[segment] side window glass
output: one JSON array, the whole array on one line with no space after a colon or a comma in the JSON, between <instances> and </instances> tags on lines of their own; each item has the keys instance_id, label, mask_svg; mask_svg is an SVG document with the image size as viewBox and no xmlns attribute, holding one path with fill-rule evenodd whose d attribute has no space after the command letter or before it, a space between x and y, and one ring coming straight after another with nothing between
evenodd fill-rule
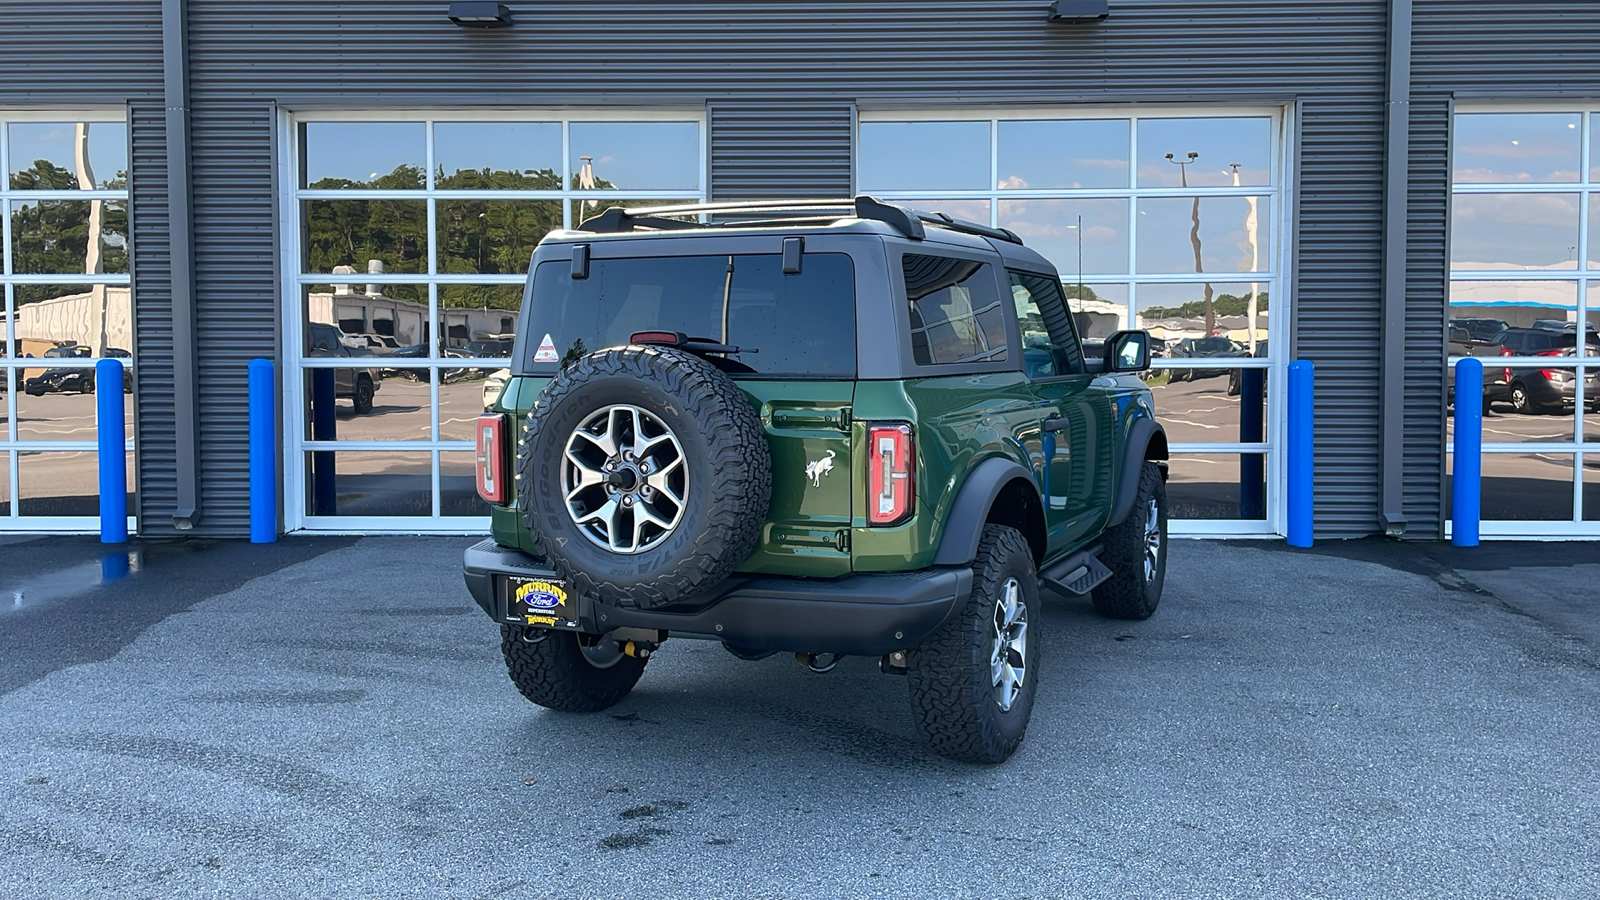
<instances>
[{"instance_id":1,"label":"side window glass","mask_svg":"<svg viewBox=\"0 0 1600 900\"><path fill-rule=\"evenodd\" d=\"M903 256L903 269L907 289L913 353L916 364L923 365L1002 362L1008 359L1001 301L997 293L993 273L988 264L974 261L912 254Z\"/></svg>"},{"instance_id":2,"label":"side window glass","mask_svg":"<svg viewBox=\"0 0 1600 900\"><path fill-rule=\"evenodd\" d=\"M1081 351L1059 284L1053 279L1025 273L1008 272L1023 343L1024 368L1029 377L1035 379L1084 373Z\"/></svg>"}]
</instances>

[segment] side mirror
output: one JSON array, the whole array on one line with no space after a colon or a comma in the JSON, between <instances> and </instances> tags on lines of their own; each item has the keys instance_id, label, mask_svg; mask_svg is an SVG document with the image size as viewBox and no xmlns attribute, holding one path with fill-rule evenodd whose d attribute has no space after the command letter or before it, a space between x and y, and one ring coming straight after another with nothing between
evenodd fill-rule
<instances>
[{"instance_id":1,"label":"side mirror","mask_svg":"<svg viewBox=\"0 0 1600 900\"><path fill-rule=\"evenodd\" d=\"M1105 371L1110 372L1142 372L1150 368L1150 338L1146 331L1118 331L1105 341Z\"/></svg>"}]
</instances>

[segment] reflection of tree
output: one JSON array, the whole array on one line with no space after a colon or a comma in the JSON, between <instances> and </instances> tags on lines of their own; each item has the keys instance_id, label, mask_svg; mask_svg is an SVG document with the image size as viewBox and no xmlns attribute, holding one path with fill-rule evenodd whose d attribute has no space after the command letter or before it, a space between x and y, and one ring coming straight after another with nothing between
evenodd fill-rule
<instances>
[{"instance_id":1,"label":"reflection of tree","mask_svg":"<svg viewBox=\"0 0 1600 900\"><path fill-rule=\"evenodd\" d=\"M306 201L306 263L310 272L332 272L335 266L345 265L364 270L367 259L383 260L387 273L417 273L426 272L426 204L414 201L378 200L353 198L334 201ZM363 189L416 190L424 187L423 169L402 164L389 174L366 183L336 178L323 179L311 185L313 189Z\"/></svg>"},{"instance_id":2,"label":"reflection of tree","mask_svg":"<svg viewBox=\"0 0 1600 900\"><path fill-rule=\"evenodd\" d=\"M351 199L306 201L306 271L332 273L334 266L347 265L361 272L369 259L383 260L386 273L418 274L427 272L427 205L419 200ZM436 263L438 273L500 275L525 273L534 246L549 232L562 226L561 201L440 198L436 202ZM560 190L562 180L552 168L520 172L486 169L463 169L448 175L441 168L435 172L435 187L444 190ZM522 291L504 286L451 285L441 291L441 305L450 308L516 309ZM400 165L392 172L368 182L328 177L309 186L318 190L420 190L426 187L422 168Z\"/></svg>"},{"instance_id":3,"label":"reflection of tree","mask_svg":"<svg viewBox=\"0 0 1600 900\"><path fill-rule=\"evenodd\" d=\"M1082 303L1089 302L1098 302L1101 300L1092 287L1084 285L1064 284L1063 288L1074 296L1069 297L1069 301Z\"/></svg>"},{"instance_id":4,"label":"reflection of tree","mask_svg":"<svg viewBox=\"0 0 1600 900\"><path fill-rule=\"evenodd\" d=\"M517 274L525 272L533 248L544 235L562 226L560 201L511 201L441 198L438 202L438 272L450 274ZM508 189L539 190L557 190L560 182L552 169L530 174L486 170L458 171L453 177L436 176L436 184L453 189L474 190Z\"/></svg>"},{"instance_id":5,"label":"reflection of tree","mask_svg":"<svg viewBox=\"0 0 1600 900\"><path fill-rule=\"evenodd\" d=\"M75 274L122 273L128 272L127 213L124 201L55 201L37 201L13 207L11 214L13 269L14 273ZM45 160L36 160L32 166L11 175L10 184L14 190L81 190L78 174ZM47 299L61 294L60 286L15 285L18 306ZM102 189L121 190L126 188L126 172L119 171L116 177L100 183ZM95 253L91 253L90 235L94 234ZM106 241L104 235L115 236Z\"/></svg>"},{"instance_id":6,"label":"reflection of tree","mask_svg":"<svg viewBox=\"0 0 1600 900\"><path fill-rule=\"evenodd\" d=\"M385 273L418 274L427 273L427 204L421 200L383 200L356 197L305 201L305 264L307 272L332 273L336 266L348 266L360 273L370 259L382 260ZM525 273L534 247L546 234L563 226L562 200L509 200L439 196L436 201L435 239L436 271L441 274L511 275ZM561 190L563 178L553 169L524 170L462 169L448 175L441 167L434 172L435 189L449 191ZM516 310L523 290L519 286L450 284L439 287L439 306L447 309ZM308 186L316 190L383 190L420 191L426 187L423 168L402 164L386 175L367 181L327 177ZM587 163L584 171L573 177L573 187L597 190L616 190L614 183L595 177ZM400 295L412 286L397 286L385 292Z\"/></svg>"},{"instance_id":7,"label":"reflection of tree","mask_svg":"<svg viewBox=\"0 0 1600 900\"><path fill-rule=\"evenodd\" d=\"M1260 311L1268 308L1268 292L1259 292L1241 296L1225 293L1218 295L1212 300L1193 301L1172 307L1141 307L1140 314L1148 318L1189 318L1204 315L1209 307L1217 316L1249 315L1252 298L1258 301ZM1248 327L1255 328L1253 321Z\"/></svg>"}]
</instances>

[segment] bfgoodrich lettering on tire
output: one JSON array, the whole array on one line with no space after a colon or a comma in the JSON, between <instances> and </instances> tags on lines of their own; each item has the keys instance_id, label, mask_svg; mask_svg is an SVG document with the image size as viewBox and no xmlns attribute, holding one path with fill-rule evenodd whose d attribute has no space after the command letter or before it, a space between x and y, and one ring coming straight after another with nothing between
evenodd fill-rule
<instances>
[{"instance_id":1,"label":"bfgoodrich lettering on tire","mask_svg":"<svg viewBox=\"0 0 1600 900\"><path fill-rule=\"evenodd\" d=\"M1167 554L1167 512L1165 484L1159 466L1146 460L1140 468L1138 493L1132 511L1126 520L1106 532L1102 560L1112 572L1112 576L1092 591L1092 599L1096 610L1107 617L1136 620L1148 619L1155 611L1162 595Z\"/></svg>"},{"instance_id":2,"label":"bfgoodrich lettering on tire","mask_svg":"<svg viewBox=\"0 0 1600 900\"><path fill-rule=\"evenodd\" d=\"M973 590L965 605L922 646L907 653L907 670L914 716L932 749L941 755L966 762L995 763L1006 760L1022 741L1030 718L1038 681L1038 587L1033 556L1024 535L1012 528L987 524L983 530L974 567Z\"/></svg>"},{"instance_id":3,"label":"bfgoodrich lettering on tire","mask_svg":"<svg viewBox=\"0 0 1600 900\"><path fill-rule=\"evenodd\" d=\"M688 598L725 580L752 551L769 508L771 488L770 453L762 424L744 393L730 378L700 358L675 349L633 346L596 352L579 359L548 384L529 415L517 451L517 489L520 508L538 551L576 591L608 604L654 608Z\"/></svg>"}]
</instances>

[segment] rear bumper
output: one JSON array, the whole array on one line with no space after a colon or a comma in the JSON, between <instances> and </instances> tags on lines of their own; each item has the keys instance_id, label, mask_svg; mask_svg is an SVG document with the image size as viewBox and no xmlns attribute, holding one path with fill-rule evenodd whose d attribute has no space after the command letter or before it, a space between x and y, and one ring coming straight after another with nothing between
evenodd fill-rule
<instances>
[{"instance_id":1,"label":"rear bumper","mask_svg":"<svg viewBox=\"0 0 1600 900\"><path fill-rule=\"evenodd\" d=\"M602 605L589 598L578 597L580 623L586 632L603 633L622 627L662 630L682 636L720 640L745 650L805 652L873 656L920 645L969 597L973 575L969 567L950 567L891 574L859 574L832 580L771 577L731 578L714 594L700 599L692 610L641 610ZM465 550L463 564L465 581L476 602L498 623L520 624L509 616L508 577L554 578L556 574L537 559L487 539Z\"/></svg>"}]
</instances>

